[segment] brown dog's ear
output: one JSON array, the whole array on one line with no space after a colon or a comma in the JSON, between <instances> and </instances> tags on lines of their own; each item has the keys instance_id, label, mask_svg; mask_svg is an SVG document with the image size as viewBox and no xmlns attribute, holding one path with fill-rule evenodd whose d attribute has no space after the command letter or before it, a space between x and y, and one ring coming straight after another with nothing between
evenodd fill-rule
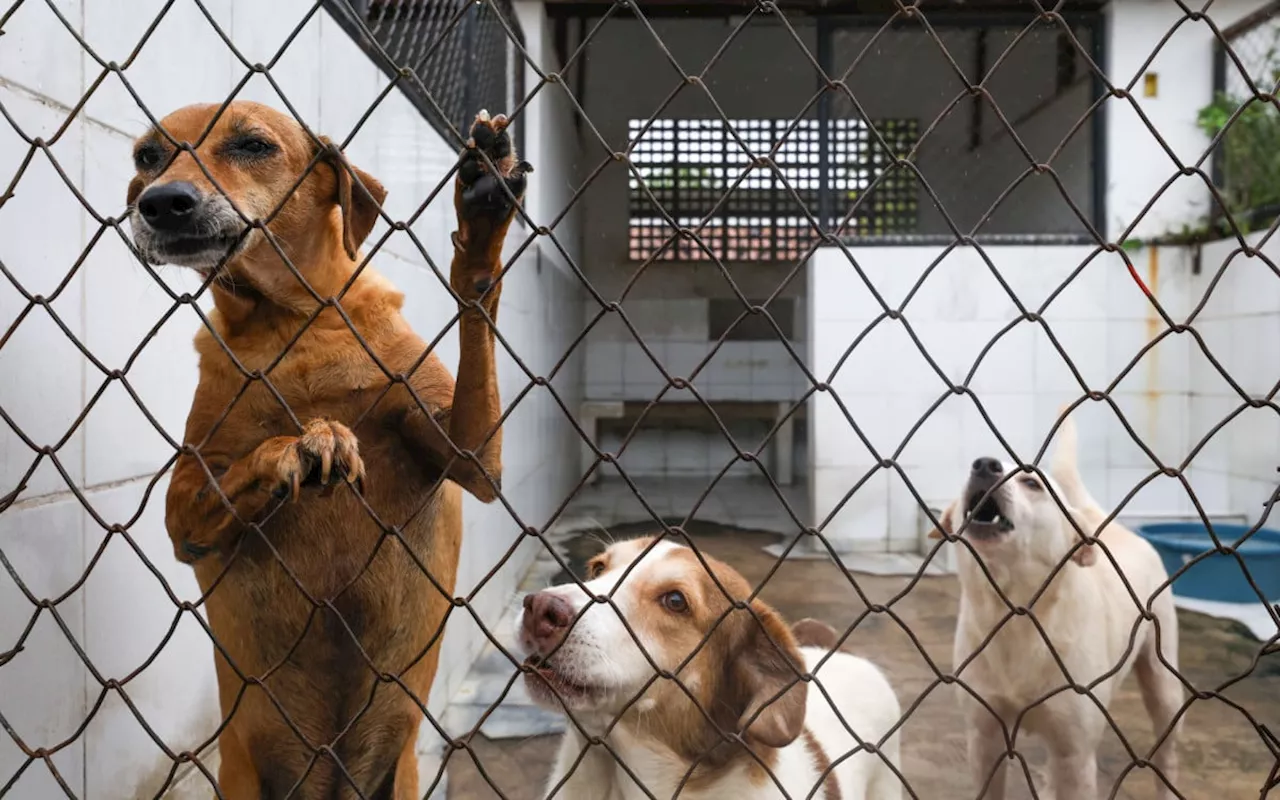
<instances>
[{"instance_id":1,"label":"brown dog's ear","mask_svg":"<svg viewBox=\"0 0 1280 800\"><path fill-rule=\"evenodd\" d=\"M357 256L358 250L376 223L381 205L388 194L382 184L370 175L352 165L338 147L327 137L321 136L320 141L324 151L324 160L336 171L336 191L335 202L340 206L343 222L343 244L348 257L354 260Z\"/></svg>"},{"instance_id":2,"label":"brown dog's ear","mask_svg":"<svg viewBox=\"0 0 1280 800\"><path fill-rule=\"evenodd\" d=\"M943 531L947 534L954 535L954 523L952 518L957 504L953 502L937 517L941 526L941 530L936 527L931 530L928 535L928 539L940 539L944 538Z\"/></svg>"},{"instance_id":3,"label":"brown dog's ear","mask_svg":"<svg viewBox=\"0 0 1280 800\"><path fill-rule=\"evenodd\" d=\"M733 655L734 676L743 706L739 720L739 727L749 724L744 734L748 742L778 749L790 744L802 733L805 715L808 685L799 678L805 671L803 659L792 634L777 612L760 602L751 602L752 614L744 619L749 631L739 652Z\"/></svg>"}]
</instances>

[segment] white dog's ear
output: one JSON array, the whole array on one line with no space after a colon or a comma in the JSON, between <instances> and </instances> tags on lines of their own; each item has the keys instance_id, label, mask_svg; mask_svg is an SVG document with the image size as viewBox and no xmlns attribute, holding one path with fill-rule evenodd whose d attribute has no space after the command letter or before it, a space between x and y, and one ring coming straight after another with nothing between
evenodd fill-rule
<instances>
[{"instance_id":1,"label":"white dog's ear","mask_svg":"<svg viewBox=\"0 0 1280 800\"><path fill-rule=\"evenodd\" d=\"M1072 553L1071 560L1081 567L1089 567L1094 565L1098 559L1096 545L1085 542L1069 520L1076 520L1080 525L1080 530L1088 532L1089 527L1080 521L1080 514L1069 504L1067 508L1068 519L1066 523L1067 533L1071 537L1076 548Z\"/></svg>"},{"instance_id":2,"label":"white dog's ear","mask_svg":"<svg viewBox=\"0 0 1280 800\"><path fill-rule=\"evenodd\" d=\"M747 628L738 652L732 655L740 727L747 726L744 734L749 743L758 743L766 747L779 748L791 744L803 731L808 685L799 678L805 671L804 662L791 631L775 610L758 601L751 602L751 613L740 611L733 612Z\"/></svg>"},{"instance_id":3,"label":"white dog's ear","mask_svg":"<svg viewBox=\"0 0 1280 800\"><path fill-rule=\"evenodd\" d=\"M933 539L940 539L944 538L943 531L947 534L954 535L955 526L953 518L959 501L953 501L938 517L941 528L935 527L928 533L928 538Z\"/></svg>"}]
</instances>

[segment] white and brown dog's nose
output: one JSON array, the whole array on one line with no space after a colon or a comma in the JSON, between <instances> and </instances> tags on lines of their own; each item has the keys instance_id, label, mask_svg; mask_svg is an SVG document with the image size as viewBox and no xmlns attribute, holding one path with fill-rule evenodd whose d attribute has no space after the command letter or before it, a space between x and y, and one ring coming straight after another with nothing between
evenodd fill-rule
<instances>
[{"instance_id":1,"label":"white and brown dog's nose","mask_svg":"<svg viewBox=\"0 0 1280 800\"><path fill-rule=\"evenodd\" d=\"M573 607L559 595L546 591L528 594L523 600L524 612L521 627L526 646L538 653L546 653L560 644L574 619Z\"/></svg>"}]
</instances>

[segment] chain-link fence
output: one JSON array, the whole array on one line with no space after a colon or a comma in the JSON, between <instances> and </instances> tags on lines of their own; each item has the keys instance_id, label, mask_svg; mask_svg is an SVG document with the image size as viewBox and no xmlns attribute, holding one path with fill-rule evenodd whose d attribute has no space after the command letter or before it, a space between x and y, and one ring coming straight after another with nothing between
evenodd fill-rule
<instances>
[{"instance_id":1,"label":"chain-link fence","mask_svg":"<svg viewBox=\"0 0 1280 800\"><path fill-rule=\"evenodd\" d=\"M513 49L523 47L523 36L508 3L493 7L480 5L471 13L458 14L459 9L451 4L434 2L359 2L352 4L337 2L326 7L343 28L359 42L372 60L394 78L405 67L418 77L421 87L409 82L400 87L443 137L449 138L450 132L466 130L477 108L509 108L525 96L523 74ZM516 130L517 144L522 140L522 132Z\"/></svg>"},{"instance_id":2,"label":"chain-link fence","mask_svg":"<svg viewBox=\"0 0 1280 800\"><path fill-rule=\"evenodd\" d=\"M729 3L19 0L0 13L0 326L0 729L0 795L18 798L799 797L1266 797L1280 774L1276 700L1280 534L1264 528L1278 492L1280 321L1272 221L1274 3L1175 2ZM1135 247L1211 220L1196 244Z\"/></svg>"},{"instance_id":3,"label":"chain-link fence","mask_svg":"<svg viewBox=\"0 0 1280 800\"><path fill-rule=\"evenodd\" d=\"M1280 7L1269 3L1224 31L1215 59L1215 98L1201 110L1200 121L1208 136L1221 136L1221 145L1215 151L1215 176L1222 190L1224 202L1230 211L1253 225L1265 225L1280 208L1275 192L1275 159L1269 152L1275 133L1277 114L1273 102L1262 98L1272 94L1278 78L1277 35L1280 31L1276 21Z\"/></svg>"}]
</instances>

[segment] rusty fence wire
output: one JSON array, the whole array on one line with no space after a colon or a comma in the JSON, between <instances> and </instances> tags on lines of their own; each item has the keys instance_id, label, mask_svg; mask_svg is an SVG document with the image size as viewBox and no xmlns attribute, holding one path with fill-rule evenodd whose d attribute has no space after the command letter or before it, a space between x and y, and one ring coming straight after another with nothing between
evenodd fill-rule
<instances>
[{"instance_id":1,"label":"rusty fence wire","mask_svg":"<svg viewBox=\"0 0 1280 800\"><path fill-rule=\"evenodd\" d=\"M1206 133L1212 136L1222 133L1222 144L1215 152L1214 164L1217 181L1222 187L1228 209L1255 227L1265 225L1280 208L1276 193L1276 160L1267 150L1276 130L1277 114L1274 105L1257 97L1266 94L1280 73L1280 5L1267 4L1224 31L1215 55L1215 99L1201 111L1200 122ZM1226 122L1235 116L1236 109L1242 110L1228 130Z\"/></svg>"},{"instance_id":2,"label":"rusty fence wire","mask_svg":"<svg viewBox=\"0 0 1280 800\"><path fill-rule=\"evenodd\" d=\"M333 2L326 7L380 67L393 76L407 67L417 80L401 82L399 87L447 139L450 129L465 131L477 109L511 107L518 98L524 98L523 82L524 72L507 52L523 46L523 36L509 3L475 6L421 0L417 2ZM515 130L519 146L523 131Z\"/></svg>"},{"instance_id":3,"label":"rusty fence wire","mask_svg":"<svg viewBox=\"0 0 1280 800\"><path fill-rule=\"evenodd\" d=\"M1257 37L1275 37L1271 15L1249 21L1253 28L1228 31L1214 19L1222 3L1173 0L1147 64L1177 35L1191 29L1210 31L1225 56L1209 144L1191 156L1166 144L1164 133L1140 103L1144 70L1108 75L1097 8L1038 1L991 4L988 25L981 16L965 22L949 4L893 0L834 35L818 3L740 3L726 14L723 9L689 8L686 13L727 17L723 40L699 66L683 62L664 41L657 19L670 17L668 3L575 3L577 28L556 25L549 15L543 43L555 40L555 58L533 59L513 3L321 0L304 12L273 58L259 62L244 55L217 8L205 0L171 0L158 13L124 61L103 57L84 33L79 11L54 0L19 0L0 15L0 66L11 26L35 14L78 43L86 90L47 136L30 134L13 108L0 107L9 129L23 144L15 174L4 177L0 217L28 201L23 176L48 164L85 214L88 243L50 293L28 290L15 263L0 263L6 291L22 297L0 337L0 353L17 346L24 324L47 317L88 365L88 387L99 387L62 436L40 438L26 433L23 422L1 406L0 415L17 444L3 458L22 467L11 486L0 486L0 516L39 506L50 492L69 492L105 538L79 575L57 595L28 589L34 578L0 533L0 565L14 588L3 611L17 635L0 643L0 699L20 701L5 692L6 671L13 675L34 652L39 627L53 622L67 646L64 657L81 663L90 676L85 707L89 710L68 737L19 721L11 708L0 706L6 764L0 795L25 797L23 786L38 784L72 797L87 796L82 763L62 758L77 747L107 701L123 701L164 762L163 774L145 795L160 797L194 774L203 793L221 797L391 797L393 761L372 775L366 755L385 745L375 724L389 715L387 703L407 700L442 757L433 773L420 775L419 796L431 796L462 761L471 763L490 796L545 796L525 786L518 795L478 744L478 729L451 731L412 687L420 665L437 659L447 625L471 624L500 652L510 677L492 709L538 667L510 647L476 598L530 543L595 599L575 618L607 604L635 644L645 650L639 621L628 617L617 592L596 596L551 533L577 496L599 477L623 483L646 511L657 537L691 546L724 601L700 642L673 665L644 651L654 674L603 730L570 712L567 724L640 788L638 796L659 797L647 786L643 764L628 762L612 737L622 718L643 707L645 693L660 687L697 703L693 666L725 625L747 624L769 630L753 600L767 596L794 553L824 552L838 567L833 577L857 599L857 609L834 621L839 641L852 643L868 628L891 628L908 640L926 678L911 697L901 691L901 719L875 739L862 737L842 719L857 744L848 752L830 753L808 797L823 795L825 777L858 752L887 765L903 797L944 797L920 787L931 769L952 787L970 773L962 751L944 765L912 754L935 731L905 736L917 711L933 694L954 689L988 711L1007 738L996 750L1012 775L1030 778L1039 768L1023 749L1018 729L1063 697L1077 694L1104 720L1100 728L1121 743L1100 784L1107 797L1138 772L1165 788L1160 797L1196 797L1180 783L1224 758L1184 748L1181 776L1165 774L1162 750L1199 704L1222 704L1249 730L1252 743L1268 754L1250 791L1261 798L1277 783L1280 748L1272 727L1276 707L1238 701L1233 687L1273 667L1275 637L1250 644L1245 669L1218 673L1213 680L1187 678L1176 662L1159 660L1177 675L1184 695L1175 715L1149 738L1121 727L1100 688L1134 656L1139 622L1153 623L1160 634L1154 596L1131 585L1122 571L1126 608L1115 609L1135 631L1110 668L1087 683L1071 676L1035 605L1083 550L1097 551L1100 565L1121 561L1098 531L1077 526L1078 540L1033 592L1014 596L966 535L968 522L950 527L916 486L901 453L945 401L953 396L969 401L1017 469L1001 483L1045 474L1040 462L1066 414L1052 421L1049 438L1034 452L1017 452L1000 433L1004 421L971 384L974 373L1010 330L1037 327L1072 375L1071 409L1093 404L1109 410L1150 467L1109 504L1109 523L1152 483L1169 478L1209 528L1214 541L1155 589L1167 594L1172 580L1213 557L1236 563L1274 626L1277 621L1262 576L1254 576L1243 558L1250 538L1267 522L1276 489L1250 506L1246 532L1237 539L1214 536L1212 516L1220 510L1200 502L1192 470L1193 461L1231 421L1248 412L1280 412L1274 401L1280 376L1264 374L1262 391L1250 391L1217 354L1226 341L1200 330L1208 293L1181 310L1166 308L1154 275L1125 244L1175 181L1191 181L1206 192L1226 244L1221 262L1201 261L1212 289L1235 263L1265 263L1264 275L1280 277L1265 250L1276 224L1247 237L1256 218L1236 216L1271 204L1268 164L1279 150L1271 121L1276 112L1274 44L1244 50ZM386 496L355 481L316 501L359 511L380 533L369 555L349 556L352 563L335 563L326 586L308 585L281 556L273 535L288 503L271 504L262 514L242 519L220 482L228 465L155 419L132 384L128 367L154 346L162 329L174 314L198 313L210 351L225 354L238 389L278 404L276 436L309 430L302 411L290 405L309 401L285 395L291 355L320 317L337 317L367 358L377 380L358 395L363 409L344 424L354 430L395 392L412 395L412 409L444 444L441 471L476 470L472 493L491 494L518 531L500 552L482 552L483 576L476 585L455 587L455 575L432 575L409 531L441 511L440 481L413 497L404 518L391 518L373 499ZM236 207L242 230L217 269L205 271L194 293L175 292L135 244L127 219L133 208L94 206L83 189L94 163L70 167L59 146L78 135L88 105L106 84L119 84L144 118L132 133L157 132L153 140L169 164L190 155L202 175L226 197L218 167L197 151L251 80L266 80L280 107L303 131L315 154L299 176L290 175L284 200L267 213L249 215ZM528 344L505 334L490 300L493 284L476 285L476 294L451 276L440 255L467 243L431 241L414 226L440 206L453 207L455 182L500 169L506 153L468 130L479 109L505 113L520 144L533 98L553 94L574 118L578 167L564 208L517 208L502 269L505 276L530 251L550 252L563 263L589 305L585 323L545 372L532 368L521 350ZM402 91L459 156L403 219L378 209L387 232L369 240L353 275L328 296L310 285L282 231L312 172L330 169L329 132L339 149L348 146L388 98ZM859 500L883 474L903 483L914 503L941 529L914 575L889 592L868 592L869 577L843 568L850 551L827 535L839 507L812 521L768 466L765 453L787 421L828 397L838 407L840 420L871 455L871 466L840 488L841 506ZM579 420L575 399L556 387L580 357L591 331L608 324L622 325L661 378L639 418L661 413L664 402L679 394L710 418L732 453L675 519L628 473L626 454L643 427L637 422L604 449ZM217 511L232 514L240 539L224 552L185 552L213 587L226 579L247 592L246 571L272 567L272 590L300 597L308 611L296 640L280 646L262 671L243 671L219 636L233 621L205 618L205 598L185 600L172 587L164 550L139 539L135 527L147 507L163 503L159 488L182 457L198 463L207 484L190 502L217 501ZM174 6L188 4L231 54L238 80L196 141L172 136L161 121L174 108L151 108L129 69ZM70 616L67 605L101 564L108 542L120 542L163 587L176 617L146 662L124 675L98 671L86 645L91 622ZM318 15L330 15L389 78L348 131L314 131L272 73ZM123 370L102 361L58 300L79 278L95 247L117 240L168 297L171 307L130 353ZM1143 439L1146 423L1129 417L1114 397L1145 357L1174 339L1186 341L1210 374L1228 386L1220 422L1189 437L1177 461L1162 459ZM389 367L346 310L371 264L391 256L383 250L393 235L407 235L418 258L447 289L457 313L416 327L428 345L405 368ZM662 350L648 346L627 313L626 295L649 271L698 262L723 277L739 306L701 360L682 368L668 367ZM169 459L147 482L144 507L122 517L99 510L68 443L109 389L123 388L168 445ZM926 286L937 265L960 248L975 252L995 290L1004 293L1017 311L981 349L965 379L956 381L933 359L909 299ZM258 235L285 266L307 300L279 353L249 365L202 306L249 235ZM505 496L500 475L483 458L501 428L537 393L550 402L590 454L571 491L556 500L549 520L528 518ZM938 379L936 398L904 438L889 448L877 445L876 420L851 411L835 374L879 326L900 326ZM700 385L699 375L742 324L773 332L805 384L756 445L747 446ZM495 426L466 442L450 440L450 419L429 407L407 379L462 325L483 327L490 345L519 377L523 388L502 399ZM779 556L740 593L705 557L693 520L703 503L734 468L751 473L756 491L775 496L791 523ZM1095 354L1067 353L1046 316L1089 264L1113 258L1126 284L1125 296L1152 322L1130 360L1097 383L1082 377ZM134 695L135 678L163 656L182 620L195 620L221 663L222 718L198 743L176 749L165 734L174 722L147 718ZM820 252L832 253L873 295L874 319L840 346L843 356L830 372L818 372L794 340L792 320L778 321L770 309ZM792 99L797 113L789 119L770 118L765 126L723 113L707 76L746 32L768 24L812 73L812 94ZM945 547L978 559L977 572L999 602L999 623L983 632L975 653L958 665L939 658L915 629L921 616L903 611L929 584ZM659 53L666 72L647 79L664 86L666 101L641 111L625 126L625 138L609 137L592 120L607 98L584 98L580 73L590 68L591 42L623 18L644 33L644 46ZM379 630L392 637L416 620L384 620L343 593L370 581L409 580L399 574L369 578L381 548L400 547L430 586L439 623L419 633L423 647L409 662L390 669L368 652L361 631ZM997 709L967 680L969 666L1005 627L1026 622L1061 673L1025 708ZM621 291L599 289L562 225L604 175L620 172L619 191L633 212L624 250L631 261ZM1089 172L1102 159L1104 115L1120 115L1156 142L1169 159L1160 184L1126 228L1111 234L1103 187L1126 179L1123 164ZM1064 129L1052 132L1056 146L1034 150L1023 141L1019 120L1032 120L1035 103L1017 110L1002 109L997 81L986 81L1015 54L1051 59L1053 91L1079 99L1078 112ZM932 117L868 108L849 80L862 63L896 61L895 43L908 39L939 65ZM725 756L723 746L748 765L760 783L783 780L771 755L753 750L745 731L753 721L699 707L700 724L715 734L675 783L679 796L715 796L703 780ZM1054 280L1042 301L1022 297L988 250L1002 243L1065 243L1081 248L1083 261ZM893 306L864 268L861 248L908 243L937 245L937 255L912 281L905 301ZM261 765L296 759L298 771L259 775L255 786L218 786L218 770L207 762L216 749L225 766L237 714L252 714L276 739L235 744ZM1005 151L995 172L1002 183L978 198L964 196L963 160L996 141ZM1027 185L1056 192L1052 225L1033 233L1009 221L1007 204L1025 202ZM352 707L328 709L331 677L355 663L369 693ZM777 262L777 285L741 290L726 260ZM793 684L808 684L810 703L836 695L798 664L770 702L781 702ZM332 658L299 665L308 629L339 643ZM673 102L688 93L714 111L682 129ZM289 711L307 705L333 711L325 730L301 725ZM944 796L974 797L998 778L994 762L971 787ZM1245 156L1233 156L1237 132L1250 125L1260 144ZM61 484L46 492L32 491L38 471L52 467ZM567 181L539 163L529 185ZM932 598L934 615L954 614L954 596ZM867 385L890 385L894 374L856 375ZM271 620L272 595L265 588L255 602ZM231 406L211 412L215 432L232 414ZM4 374L3 382L21 387L38 376ZM224 291L252 298L257 289L223 283ZM869 154L855 171L832 162ZM343 162L333 169L358 183L365 180ZM1225 153L1220 181L1211 174L1214 154ZM505 184L497 194L511 201L524 187ZM1073 148L1091 146L1090 157L1071 163ZM314 683L280 681L301 669ZM889 739L902 741L902 758L891 758ZM1052 484L1044 483L1062 513L1068 511ZM860 644L857 653L877 662L878 652ZM58 676L58 664L26 666ZM92 797L122 797L100 787ZM1252 368L1263 371L1275 365L1260 359ZM921 168L931 157L942 171Z\"/></svg>"}]
</instances>

